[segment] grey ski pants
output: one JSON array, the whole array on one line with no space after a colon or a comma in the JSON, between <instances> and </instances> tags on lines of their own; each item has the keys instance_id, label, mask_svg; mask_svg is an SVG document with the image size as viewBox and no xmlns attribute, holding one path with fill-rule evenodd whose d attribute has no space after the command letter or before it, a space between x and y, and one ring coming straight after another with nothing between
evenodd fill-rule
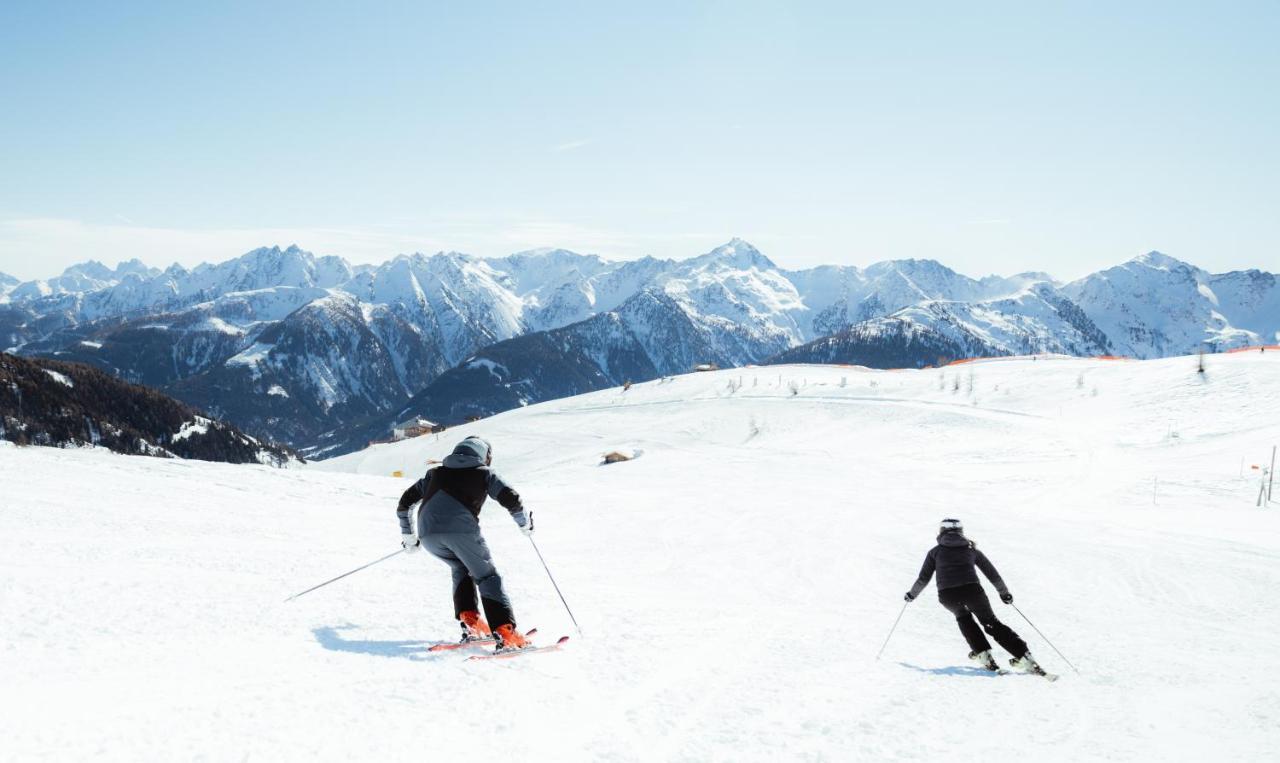
<instances>
[{"instance_id":1,"label":"grey ski pants","mask_svg":"<svg viewBox=\"0 0 1280 763\"><path fill-rule=\"evenodd\" d=\"M426 550L449 565L452 571L453 593L455 617L466 611L478 611L483 607L485 618L493 629L506 624L515 624L514 616L500 576L492 560L490 552L482 535L477 528L474 532L444 533L429 533L421 535L421 541ZM479 603L477 603L477 588L479 593Z\"/></svg>"}]
</instances>

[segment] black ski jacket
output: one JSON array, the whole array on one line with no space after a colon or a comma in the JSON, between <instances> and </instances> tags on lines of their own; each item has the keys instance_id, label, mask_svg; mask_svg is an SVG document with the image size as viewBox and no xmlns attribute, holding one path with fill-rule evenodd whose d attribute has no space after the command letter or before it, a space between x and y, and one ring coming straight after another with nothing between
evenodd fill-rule
<instances>
[{"instance_id":1,"label":"black ski jacket","mask_svg":"<svg viewBox=\"0 0 1280 763\"><path fill-rule=\"evenodd\" d=\"M413 533L411 518L412 507L420 501L423 505L420 520L420 535L431 533L466 533L479 531L478 517L485 500L490 497L498 501L521 526L525 523L522 501L518 493L488 467L490 450L487 442L479 438L469 437L461 442L439 467L429 470L424 477L404 492L396 509L402 533Z\"/></svg>"},{"instance_id":2,"label":"black ski jacket","mask_svg":"<svg viewBox=\"0 0 1280 763\"><path fill-rule=\"evenodd\" d=\"M486 498L493 497L514 516L524 510L519 494L486 466L478 465L470 468L453 468L442 466L428 471L426 475L404 492L397 506L402 532L411 533L410 515L413 506L421 501L424 507L422 520L423 532L469 532L478 528L478 517Z\"/></svg>"},{"instance_id":3,"label":"black ski jacket","mask_svg":"<svg viewBox=\"0 0 1280 763\"><path fill-rule=\"evenodd\" d=\"M430 501L438 491L442 491L464 506L474 517L478 517L486 498L491 496L512 513L523 510L522 502L517 492L502 481L498 476L484 465L471 468L455 469L440 467L428 471L426 475L404 492L398 504L398 510L407 510L420 501Z\"/></svg>"},{"instance_id":4,"label":"black ski jacket","mask_svg":"<svg viewBox=\"0 0 1280 763\"><path fill-rule=\"evenodd\" d=\"M910 591L913 598L922 591L936 572L937 576L936 586L939 591L964 585L980 583L975 568L980 569L1001 595L1008 594L1008 589L994 566L981 551L976 549L976 544L958 533L950 532L938 536L936 546L928 552L917 580Z\"/></svg>"}]
</instances>

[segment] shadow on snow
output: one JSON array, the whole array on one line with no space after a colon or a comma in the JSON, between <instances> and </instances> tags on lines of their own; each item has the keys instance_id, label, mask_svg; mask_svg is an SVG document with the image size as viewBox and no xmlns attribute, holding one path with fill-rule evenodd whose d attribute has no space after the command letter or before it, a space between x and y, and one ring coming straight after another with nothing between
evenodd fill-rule
<instances>
[{"instance_id":1,"label":"shadow on snow","mask_svg":"<svg viewBox=\"0 0 1280 763\"><path fill-rule=\"evenodd\" d=\"M994 678L1002 675L983 668L968 666L924 667L904 662L898 662L900 666L923 673L933 675Z\"/></svg>"},{"instance_id":2,"label":"shadow on snow","mask_svg":"<svg viewBox=\"0 0 1280 763\"><path fill-rule=\"evenodd\" d=\"M327 650L367 655L423 661L436 660L449 652L431 653L428 648L434 643L419 639L411 640L354 640L344 638L340 632L358 628L354 624L320 627L312 630L313 635L319 644Z\"/></svg>"}]
</instances>

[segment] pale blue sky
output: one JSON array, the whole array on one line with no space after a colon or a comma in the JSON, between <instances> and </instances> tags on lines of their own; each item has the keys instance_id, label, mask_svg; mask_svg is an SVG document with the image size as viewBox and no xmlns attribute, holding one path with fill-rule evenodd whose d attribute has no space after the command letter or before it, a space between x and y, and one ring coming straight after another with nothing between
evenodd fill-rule
<instances>
[{"instance_id":1,"label":"pale blue sky","mask_svg":"<svg viewBox=\"0 0 1280 763\"><path fill-rule=\"evenodd\" d=\"M1254 266L1280 271L1280 2L1025 3L383 3L65 3L8 1L0 11L0 269L21 277L50 276L72 261L140 256L154 265L226 258L258 245L296 243L315 252L374 262L404 251L450 248L490 256L548 244L613 256L691 256L737 235L750 240L785 267L932 256L969 275L1036 269L1071 278L1155 248L1214 270Z\"/></svg>"}]
</instances>

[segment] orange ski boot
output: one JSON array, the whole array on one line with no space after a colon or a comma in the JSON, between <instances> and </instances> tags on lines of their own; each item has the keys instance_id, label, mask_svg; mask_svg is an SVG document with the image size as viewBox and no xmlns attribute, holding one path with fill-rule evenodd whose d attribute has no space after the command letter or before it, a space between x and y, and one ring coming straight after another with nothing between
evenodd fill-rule
<instances>
[{"instance_id":1,"label":"orange ski boot","mask_svg":"<svg viewBox=\"0 0 1280 763\"><path fill-rule=\"evenodd\" d=\"M532 646L532 643L511 624L505 624L498 627L496 631L496 640L495 651L505 651L521 649Z\"/></svg>"},{"instance_id":2,"label":"orange ski boot","mask_svg":"<svg viewBox=\"0 0 1280 763\"><path fill-rule=\"evenodd\" d=\"M491 638L492 634L489 626L477 611L465 611L460 613L458 617L463 631L463 641Z\"/></svg>"}]
</instances>

